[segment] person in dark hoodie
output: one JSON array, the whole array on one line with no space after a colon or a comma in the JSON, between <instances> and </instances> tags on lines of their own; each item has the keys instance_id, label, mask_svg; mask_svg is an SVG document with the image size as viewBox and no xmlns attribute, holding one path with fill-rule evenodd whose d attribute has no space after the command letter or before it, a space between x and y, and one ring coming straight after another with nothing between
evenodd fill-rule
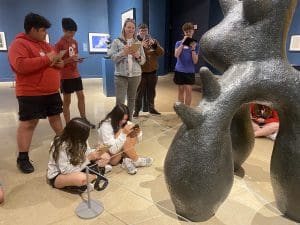
<instances>
[{"instance_id":1,"label":"person in dark hoodie","mask_svg":"<svg viewBox=\"0 0 300 225\"><path fill-rule=\"evenodd\" d=\"M45 41L47 30L51 25L49 21L42 16L32 13L25 15L24 25L25 33L19 33L11 44L8 53L9 62L12 69L16 75L16 95L19 106L19 122L17 130L17 142L19 153L17 160L17 167L24 173L30 173L35 170L29 159L29 149L34 131L38 123L39 119L44 119L48 117L50 125L56 134L60 134L63 129L60 114L62 111L62 101L59 93L60 81L60 70L63 66L62 55L57 53L53 47Z\"/></svg>"}]
</instances>

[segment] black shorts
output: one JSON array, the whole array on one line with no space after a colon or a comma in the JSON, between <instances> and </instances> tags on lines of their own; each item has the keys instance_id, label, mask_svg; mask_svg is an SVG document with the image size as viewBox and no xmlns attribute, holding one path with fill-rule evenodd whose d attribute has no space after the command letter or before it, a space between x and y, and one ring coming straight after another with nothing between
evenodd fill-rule
<instances>
[{"instance_id":1,"label":"black shorts","mask_svg":"<svg viewBox=\"0 0 300 225\"><path fill-rule=\"evenodd\" d=\"M55 94L40 96L17 96L18 101L19 105L19 119L20 121L24 121L36 119L44 119L47 117L51 116L58 115L63 111L62 106L62 102L61 97L59 93L55 93Z\"/></svg>"},{"instance_id":2,"label":"black shorts","mask_svg":"<svg viewBox=\"0 0 300 225\"><path fill-rule=\"evenodd\" d=\"M61 93L66 94L70 94L74 92L77 92L83 90L83 86L81 77L77 77L79 78L69 79L65 79L61 80Z\"/></svg>"},{"instance_id":3,"label":"black shorts","mask_svg":"<svg viewBox=\"0 0 300 225\"><path fill-rule=\"evenodd\" d=\"M175 71L174 78L173 80L175 84L180 85L191 85L195 84L195 74L193 73L187 73Z\"/></svg>"}]
</instances>

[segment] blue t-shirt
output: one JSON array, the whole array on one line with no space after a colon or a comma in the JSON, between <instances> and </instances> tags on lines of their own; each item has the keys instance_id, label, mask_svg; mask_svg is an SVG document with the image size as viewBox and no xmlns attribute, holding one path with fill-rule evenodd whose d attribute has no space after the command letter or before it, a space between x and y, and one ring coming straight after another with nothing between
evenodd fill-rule
<instances>
[{"instance_id":1,"label":"blue t-shirt","mask_svg":"<svg viewBox=\"0 0 300 225\"><path fill-rule=\"evenodd\" d=\"M177 59L176 65L175 67L175 71L187 73L195 73L195 65L193 62L192 58L192 54L191 47L187 46L184 46L180 55ZM197 55L199 54L200 48L198 43L197 42L195 50ZM175 49L179 47L181 44L182 40L178 41L177 41L175 45Z\"/></svg>"}]
</instances>

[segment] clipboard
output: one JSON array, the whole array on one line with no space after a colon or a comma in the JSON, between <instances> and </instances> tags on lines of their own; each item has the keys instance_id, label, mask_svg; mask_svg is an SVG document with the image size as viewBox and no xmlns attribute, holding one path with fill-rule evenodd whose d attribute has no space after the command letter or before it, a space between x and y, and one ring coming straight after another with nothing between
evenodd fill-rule
<instances>
[{"instance_id":1,"label":"clipboard","mask_svg":"<svg viewBox=\"0 0 300 225\"><path fill-rule=\"evenodd\" d=\"M141 45L140 43L133 43L130 47L129 45L129 50L135 52L137 52L139 49Z\"/></svg>"},{"instance_id":2,"label":"clipboard","mask_svg":"<svg viewBox=\"0 0 300 225\"><path fill-rule=\"evenodd\" d=\"M59 61L62 60L63 57L67 51L68 50L61 50L54 58L51 65L49 66L52 66Z\"/></svg>"},{"instance_id":3,"label":"clipboard","mask_svg":"<svg viewBox=\"0 0 300 225\"><path fill-rule=\"evenodd\" d=\"M197 40L193 39L194 38L187 37L183 43L182 44L186 46L191 46L189 45L193 42L197 42Z\"/></svg>"}]
</instances>

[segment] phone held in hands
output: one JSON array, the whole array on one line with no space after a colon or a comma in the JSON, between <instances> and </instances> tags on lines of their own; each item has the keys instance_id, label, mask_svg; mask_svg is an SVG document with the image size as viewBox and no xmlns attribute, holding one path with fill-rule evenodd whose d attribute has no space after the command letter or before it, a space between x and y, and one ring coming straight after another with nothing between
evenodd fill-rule
<instances>
[{"instance_id":1,"label":"phone held in hands","mask_svg":"<svg viewBox=\"0 0 300 225\"><path fill-rule=\"evenodd\" d=\"M131 129L135 130L139 129L139 125L137 124L135 124Z\"/></svg>"},{"instance_id":2,"label":"phone held in hands","mask_svg":"<svg viewBox=\"0 0 300 225\"><path fill-rule=\"evenodd\" d=\"M52 66L56 64L57 62L61 61L67 50L62 50L54 57L50 66Z\"/></svg>"},{"instance_id":3,"label":"phone held in hands","mask_svg":"<svg viewBox=\"0 0 300 225\"><path fill-rule=\"evenodd\" d=\"M193 39L194 38L187 37L183 43L182 44L186 46L191 46L189 45L193 42L197 42L197 40Z\"/></svg>"},{"instance_id":4,"label":"phone held in hands","mask_svg":"<svg viewBox=\"0 0 300 225\"><path fill-rule=\"evenodd\" d=\"M151 38L150 34L146 34L144 37L144 41L146 41L150 39L151 39Z\"/></svg>"}]
</instances>

